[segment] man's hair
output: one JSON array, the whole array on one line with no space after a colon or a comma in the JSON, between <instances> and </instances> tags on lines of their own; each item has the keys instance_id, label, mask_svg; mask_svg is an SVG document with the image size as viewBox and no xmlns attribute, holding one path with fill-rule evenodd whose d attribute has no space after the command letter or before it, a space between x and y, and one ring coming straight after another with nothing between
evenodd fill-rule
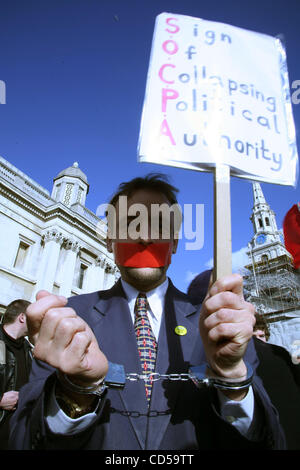
<instances>
[{"instance_id":1,"label":"man's hair","mask_svg":"<svg viewBox=\"0 0 300 470\"><path fill-rule=\"evenodd\" d=\"M165 203L159 204L154 204L153 211L153 216L157 222L157 224L154 223L154 234L156 225L157 225L157 230L160 224L158 218L160 215L164 219L163 226L163 238L169 239L170 235L170 223L171 221L170 216L174 217L173 222L174 238L178 237L182 221L182 212L177 200L176 194L180 191L168 182L168 178L166 175L159 173L151 173L142 177L137 177L129 181L120 184L116 192L111 198L106 211L106 215L108 222L108 238L114 238L115 234L116 225L115 213L109 211L109 208L116 208L117 203L121 197L129 198L136 192L140 190L149 190L164 195L169 204ZM152 215L152 206L151 208L151 217Z\"/></svg>"},{"instance_id":2,"label":"man's hair","mask_svg":"<svg viewBox=\"0 0 300 470\"><path fill-rule=\"evenodd\" d=\"M3 318L3 324L12 324L21 313L25 313L27 308L31 303L28 301L22 299L18 299L13 301L7 306Z\"/></svg>"},{"instance_id":3,"label":"man's hair","mask_svg":"<svg viewBox=\"0 0 300 470\"><path fill-rule=\"evenodd\" d=\"M268 340L270 336L270 332L267 321L265 319L263 316L263 315L256 313L255 316L256 322L253 329L254 331L259 330L263 330L265 333L266 340L268 341Z\"/></svg>"},{"instance_id":4,"label":"man's hair","mask_svg":"<svg viewBox=\"0 0 300 470\"><path fill-rule=\"evenodd\" d=\"M143 177L137 177L127 182L120 183L116 193L112 197L109 204L115 206L120 196L125 196L129 197L135 192L141 189L151 190L157 192L164 194L168 200L172 205L177 203L177 199L176 194L180 191L168 182L168 178L166 175L159 173L151 173Z\"/></svg>"}]
</instances>

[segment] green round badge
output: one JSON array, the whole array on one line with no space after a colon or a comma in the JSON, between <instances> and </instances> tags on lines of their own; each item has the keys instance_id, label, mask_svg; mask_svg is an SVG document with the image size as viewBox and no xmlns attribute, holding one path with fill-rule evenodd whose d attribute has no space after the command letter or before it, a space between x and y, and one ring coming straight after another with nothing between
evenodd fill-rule
<instances>
[{"instance_id":1,"label":"green round badge","mask_svg":"<svg viewBox=\"0 0 300 470\"><path fill-rule=\"evenodd\" d=\"M187 329L183 326L179 326L181 325L177 326L176 325L175 332L176 334L182 336L187 334Z\"/></svg>"}]
</instances>

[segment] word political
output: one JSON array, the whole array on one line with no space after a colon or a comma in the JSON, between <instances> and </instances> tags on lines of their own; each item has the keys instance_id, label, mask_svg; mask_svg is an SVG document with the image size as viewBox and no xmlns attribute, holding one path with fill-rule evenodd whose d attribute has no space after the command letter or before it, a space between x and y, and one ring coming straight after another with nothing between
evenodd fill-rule
<instances>
[{"instance_id":1,"label":"word political","mask_svg":"<svg viewBox=\"0 0 300 470\"><path fill-rule=\"evenodd\" d=\"M97 209L96 214L102 220L99 223L99 233L101 233L104 220L107 225L107 236L113 240L138 240L142 239L161 240L180 239L184 238L190 241L185 243L185 250L199 250L203 248L204 244L204 204L184 204L183 208L178 204L169 205L165 203L161 204L151 204L150 214L148 208L143 204L136 203L128 207L127 196L119 196L118 212L115 206L108 204L100 204Z\"/></svg>"},{"instance_id":2,"label":"word political","mask_svg":"<svg viewBox=\"0 0 300 470\"><path fill-rule=\"evenodd\" d=\"M6 104L6 86L4 81L0 80L0 104Z\"/></svg>"}]
</instances>

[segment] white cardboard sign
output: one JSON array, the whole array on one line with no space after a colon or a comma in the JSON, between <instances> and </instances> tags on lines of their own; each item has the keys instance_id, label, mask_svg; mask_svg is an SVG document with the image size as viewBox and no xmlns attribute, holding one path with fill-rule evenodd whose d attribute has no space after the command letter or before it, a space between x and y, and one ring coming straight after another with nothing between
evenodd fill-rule
<instances>
[{"instance_id":1,"label":"white cardboard sign","mask_svg":"<svg viewBox=\"0 0 300 470\"><path fill-rule=\"evenodd\" d=\"M285 53L280 39L228 25L176 14L162 13L156 19L140 133L138 154L139 162L148 162L210 172L219 162L230 166L232 175L274 183L288 185L296 185L298 159Z\"/></svg>"}]
</instances>

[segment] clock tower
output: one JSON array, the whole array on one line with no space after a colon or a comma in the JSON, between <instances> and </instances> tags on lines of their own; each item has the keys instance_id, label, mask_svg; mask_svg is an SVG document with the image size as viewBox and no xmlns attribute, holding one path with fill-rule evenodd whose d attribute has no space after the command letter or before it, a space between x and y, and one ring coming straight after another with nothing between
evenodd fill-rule
<instances>
[{"instance_id":1,"label":"clock tower","mask_svg":"<svg viewBox=\"0 0 300 470\"><path fill-rule=\"evenodd\" d=\"M291 256L285 247L282 231L278 229L274 212L266 201L260 185L256 181L253 185L253 194L254 202L252 214L250 218L252 222L254 231L254 235L248 246L248 255L252 263L269 262L283 256L288 256L291 260Z\"/></svg>"}]
</instances>

